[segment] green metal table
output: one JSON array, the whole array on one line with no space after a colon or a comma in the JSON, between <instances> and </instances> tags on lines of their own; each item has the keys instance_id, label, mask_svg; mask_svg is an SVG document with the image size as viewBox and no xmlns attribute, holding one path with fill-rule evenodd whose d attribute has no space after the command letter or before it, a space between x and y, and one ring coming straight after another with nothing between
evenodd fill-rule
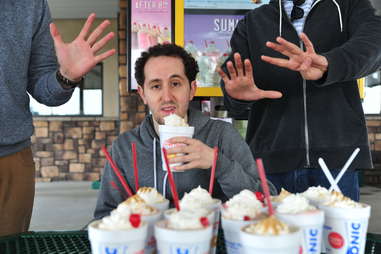
<instances>
[{"instance_id":1,"label":"green metal table","mask_svg":"<svg viewBox=\"0 0 381 254\"><path fill-rule=\"evenodd\" d=\"M18 234L4 237L0 237L0 253L3 254L90 254L91 252L90 244L88 238L87 231L49 231L45 232L31 232ZM367 237L366 248L365 254L381 254L381 235L368 233ZM226 253L222 234L219 235L218 243L217 254L224 254Z\"/></svg>"}]
</instances>

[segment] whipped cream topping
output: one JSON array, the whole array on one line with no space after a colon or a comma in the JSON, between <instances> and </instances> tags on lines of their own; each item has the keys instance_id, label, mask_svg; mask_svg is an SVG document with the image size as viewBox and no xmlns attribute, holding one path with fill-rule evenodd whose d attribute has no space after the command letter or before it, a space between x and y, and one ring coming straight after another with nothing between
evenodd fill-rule
<instances>
[{"instance_id":1,"label":"whipped cream topping","mask_svg":"<svg viewBox=\"0 0 381 254\"><path fill-rule=\"evenodd\" d=\"M128 230L133 228L130 221L131 210L126 206L120 204L116 209L112 210L109 216L104 217L101 221L98 226L100 229L111 230Z\"/></svg>"},{"instance_id":2,"label":"whipped cream topping","mask_svg":"<svg viewBox=\"0 0 381 254\"><path fill-rule=\"evenodd\" d=\"M278 206L276 210L280 213L289 213L294 214L317 209L314 206L310 205L308 199L303 196L300 194L291 194L283 199L283 200Z\"/></svg>"},{"instance_id":3,"label":"whipped cream topping","mask_svg":"<svg viewBox=\"0 0 381 254\"><path fill-rule=\"evenodd\" d=\"M343 208L360 208L364 207L362 204L354 201L348 197L345 196L341 193L334 191L331 194L330 198L324 205L332 207Z\"/></svg>"},{"instance_id":4,"label":"whipped cream topping","mask_svg":"<svg viewBox=\"0 0 381 254\"><path fill-rule=\"evenodd\" d=\"M133 195L119 205L120 206L124 206L128 207L131 211L133 213L137 213L143 215L143 216L152 215L158 212L158 210L157 209L153 207L148 205L142 198L137 195Z\"/></svg>"},{"instance_id":5,"label":"whipped cream topping","mask_svg":"<svg viewBox=\"0 0 381 254\"><path fill-rule=\"evenodd\" d=\"M165 199L155 188L149 187L142 187L137 191L137 195L141 198L148 204L153 204L160 203L165 201Z\"/></svg>"},{"instance_id":6,"label":"whipped cream topping","mask_svg":"<svg viewBox=\"0 0 381 254\"><path fill-rule=\"evenodd\" d=\"M222 216L227 219L240 220L251 220L256 218L261 212L262 205L260 201L256 197L255 193L246 189L237 194L234 196L224 204L222 211Z\"/></svg>"},{"instance_id":7,"label":"whipped cream topping","mask_svg":"<svg viewBox=\"0 0 381 254\"><path fill-rule=\"evenodd\" d=\"M185 121L183 118L175 114L171 114L165 117L164 118L165 125L172 126L182 127L189 126Z\"/></svg>"},{"instance_id":8,"label":"whipped cream topping","mask_svg":"<svg viewBox=\"0 0 381 254\"><path fill-rule=\"evenodd\" d=\"M244 228L244 231L248 233L262 235L279 235L286 234L290 233L290 229L288 225L284 223L279 220L274 216L269 216L269 217L255 224L252 224Z\"/></svg>"},{"instance_id":9,"label":"whipped cream topping","mask_svg":"<svg viewBox=\"0 0 381 254\"><path fill-rule=\"evenodd\" d=\"M306 191L302 193L300 193L308 199L319 203L323 203L325 202L330 198L331 194L328 189L325 188L320 186L312 186L314 187L309 187Z\"/></svg>"},{"instance_id":10,"label":"whipped cream topping","mask_svg":"<svg viewBox=\"0 0 381 254\"><path fill-rule=\"evenodd\" d=\"M209 213L205 210L200 212L196 212L192 210L183 209L179 211L175 211L169 214L168 219L168 228L175 229L182 229L186 230L193 229L199 229L203 228L208 225L210 223L205 215L201 215L204 213ZM208 224L204 224L202 223L207 223Z\"/></svg>"},{"instance_id":11,"label":"whipped cream topping","mask_svg":"<svg viewBox=\"0 0 381 254\"><path fill-rule=\"evenodd\" d=\"M194 210L208 206L212 205L216 202L211 196L208 191L199 186L196 188L192 189L189 193L185 193L183 197L180 202L180 205L181 209L185 209Z\"/></svg>"},{"instance_id":12,"label":"whipped cream topping","mask_svg":"<svg viewBox=\"0 0 381 254\"><path fill-rule=\"evenodd\" d=\"M271 197L271 201L276 202L281 202L288 196L292 194L286 190L283 188L282 188L280 193L278 194L280 195L274 196Z\"/></svg>"}]
</instances>

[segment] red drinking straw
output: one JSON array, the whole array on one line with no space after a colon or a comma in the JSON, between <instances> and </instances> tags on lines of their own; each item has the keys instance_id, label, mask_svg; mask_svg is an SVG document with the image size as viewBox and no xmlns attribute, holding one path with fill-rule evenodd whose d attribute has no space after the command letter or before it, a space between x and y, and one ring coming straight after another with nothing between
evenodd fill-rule
<instances>
[{"instance_id":1,"label":"red drinking straw","mask_svg":"<svg viewBox=\"0 0 381 254\"><path fill-rule=\"evenodd\" d=\"M112 159L105 146L103 144L102 146L102 150L106 157L106 158L110 164L114 172L117 176L118 178L125 190L128 195L129 196L133 196L133 194L127 183L123 177L120 171L113 160Z\"/></svg>"},{"instance_id":2,"label":"red drinking straw","mask_svg":"<svg viewBox=\"0 0 381 254\"><path fill-rule=\"evenodd\" d=\"M270 216L274 214L274 212L270 198L269 186L268 185L266 178L265 171L261 157L260 159L259 157L256 161L258 168L258 170L261 181L262 188L268 205L269 214Z\"/></svg>"},{"instance_id":3,"label":"red drinking straw","mask_svg":"<svg viewBox=\"0 0 381 254\"><path fill-rule=\"evenodd\" d=\"M133 142L131 145L132 145L133 162L134 171L135 183L136 192L138 191L139 187L139 178L138 173L137 160L136 143Z\"/></svg>"},{"instance_id":4,"label":"red drinking straw","mask_svg":"<svg viewBox=\"0 0 381 254\"><path fill-rule=\"evenodd\" d=\"M176 186L171 169L170 168L167 156L167 152L165 148L163 146L162 150L164 155L165 163L167 168L169 180L170 186L174 201L175 206L178 212L180 209L179 200L177 191Z\"/></svg>"},{"instance_id":5,"label":"red drinking straw","mask_svg":"<svg viewBox=\"0 0 381 254\"><path fill-rule=\"evenodd\" d=\"M211 171L210 181L209 188L209 194L212 195L214 186L215 176L216 165L218 157L218 147L216 147L218 146L214 147L214 152L213 163Z\"/></svg>"}]
</instances>

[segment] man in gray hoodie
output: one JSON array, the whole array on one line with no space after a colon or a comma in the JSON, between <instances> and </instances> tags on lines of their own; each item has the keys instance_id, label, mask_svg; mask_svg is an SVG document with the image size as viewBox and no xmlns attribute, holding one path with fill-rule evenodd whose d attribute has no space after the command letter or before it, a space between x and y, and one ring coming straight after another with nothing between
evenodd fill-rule
<instances>
[{"instance_id":1,"label":"man in gray hoodie","mask_svg":"<svg viewBox=\"0 0 381 254\"><path fill-rule=\"evenodd\" d=\"M213 120L203 115L200 111L189 108L189 103L194 96L196 89L195 79L198 72L198 67L195 59L182 48L173 44L164 44L151 47L136 61L135 70L135 77L139 85L138 90L141 97L148 106L151 112L137 128L122 134L114 141L111 150L112 157L130 186L135 192L131 146L132 142L136 143L139 174L139 186L145 186L154 187L168 199L172 199L167 179L167 171L163 170L162 166L158 126L164 123L163 118L171 114L175 114L187 120L188 124L195 127L193 138L172 138L169 142L187 144L184 146L168 149L168 153L183 153L184 155L169 159L169 163L182 162L186 164L174 168L174 177L180 198L187 192L199 185L204 188L208 188L213 160L213 147L217 146L219 150L215 176L216 180L212 196L225 201L243 189L249 189L255 191L260 190L260 184L255 163L248 146L231 124L218 120ZM107 161L105 166L97 204L94 215L98 219L107 215L121 202L126 198L118 179ZM119 188L114 188L115 184L119 185ZM179 169L183 172L175 172Z\"/></svg>"},{"instance_id":2,"label":"man in gray hoodie","mask_svg":"<svg viewBox=\"0 0 381 254\"><path fill-rule=\"evenodd\" d=\"M115 49L98 54L102 47L114 36L111 32L102 38L98 38L111 22L105 21L90 33L90 28L95 19L95 14L90 15L78 37L70 43L64 43L51 19L48 5L46 0L1 0L0 5L1 9L0 16L0 133L0 236L22 232L28 230L33 206L35 184L34 179L35 169L32 153L30 148L31 144L30 138L33 133L33 126L32 115L29 108L29 100L28 93L41 103L51 106L57 106L63 104L69 100L75 88L85 74L91 70L96 64L114 53Z\"/></svg>"}]
</instances>

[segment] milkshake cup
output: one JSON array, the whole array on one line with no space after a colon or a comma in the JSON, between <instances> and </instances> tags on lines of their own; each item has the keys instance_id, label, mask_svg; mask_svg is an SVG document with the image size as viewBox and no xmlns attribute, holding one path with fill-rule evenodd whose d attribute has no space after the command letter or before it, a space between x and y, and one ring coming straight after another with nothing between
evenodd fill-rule
<instances>
[{"instance_id":1,"label":"milkshake cup","mask_svg":"<svg viewBox=\"0 0 381 254\"><path fill-rule=\"evenodd\" d=\"M310 205L307 199L303 196L299 194L291 194L282 201L277 208L276 213L276 217L280 219L280 221L287 223L288 225L295 226L301 228L302 236L300 244L302 248L302 254L320 254L322 245L322 235L324 219L324 212L315 208L315 207Z\"/></svg>"},{"instance_id":2,"label":"milkshake cup","mask_svg":"<svg viewBox=\"0 0 381 254\"><path fill-rule=\"evenodd\" d=\"M91 249L93 254L100 254L119 253L130 254L143 253L146 240L147 232L147 223L142 223L141 227L130 229L123 230L121 229L115 230L99 229L100 219L89 224L88 231L89 238L91 245Z\"/></svg>"},{"instance_id":3,"label":"milkshake cup","mask_svg":"<svg viewBox=\"0 0 381 254\"><path fill-rule=\"evenodd\" d=\"M214 254L216 251L218 235L218 231L220 220L221 200L212 198L208 191L199 186L196 188L192 189L189 193L185 193L183 197L180 202L181 209L185 209L197 211L201 209L206 209L212 212L213 216L214 217L209 219L213 226L213 235L211 243L211 249L210 254Z\"/></svg>"},{"instance_id":4,"label":"milkshake cup","mask_svg":"<svg viewBox=\"0 0 381 254\"><path fill-rule=\"evenodd\" d=\"M120 204L121 207L123 205L129 208L132 212L142 214L141 218L143 222L144 222L148 225L146 241L144 252L146 254L151 254L156 253L156 240L154 236L154 227L155 223L161 219L162 213L157 209L149 205L137 194L132 196L125 201Z\"/></svg>"},{"instance_id":5,"label":"milkshake cup","mask_svg":"<svg viewBox=\"0 0 381 254\"><path fill-rule=\"evenodd\" d=\"M321 245L323 229L324 217L324 212L320 210L310 210L312 211L303 212L296 214L285 214L277 213L276 216L282 221L290 225L296 226L300 228L302 233L301 241L302 251L301 253L306 254L321 254Z\"/></svg>"},{"instance_id":6,"label":"milkshake cup","mask_svg":"<svg viewBox=\"0 0 381 254\"><path fill-rule=\"evenodd\" d=\"M161 253L177 253L200 254L205 254L210 252L210 244L212 236L212 226L207 217L201 216L193 211L189 210L180 210L167 214L168 219L157 222L155 226L155 235L157 240L158 252Z\"/></svg>"},{"instance_id":7,"label":"milkshake cup","mask_svg":"<svg viewBox=\"0 0 381 254\"><path fill-rule=\"evenodd\" d=\"M161 150L162 160L162 167L164 171L168 171L167 170L165 163L164 155L162 151L162 148L168 149L173 148L177 146L183 146L186 144L172 144L167 141L169 139L175 137L187 137L192 138L194 133L194 127L190 126L175 126L159 125L159 133ZM171 163L170 165L171 169L175 166L179 166L183 164L181 163ZM180 154L174 155L176 154L170 154L172 155L168 155L168 158L179 156ZM174 172L182 172L180 171L175 171L174 169Z\"/></svg>"},{"instance_id":8,"label":"milkshake cup","mask_svg":"<svg viewBox=\"0 0 381 254\"><path fill-rule=\"evenodd\" d=\"M222 206L221 215L221 222L224 233L224 235L226 250L228 254L238 254L243 253L242 242L241 243L240 232L241 228L249 224L257 222L261 219L265 218L265 214L263 212L262 203L258 201L255 194L251 191L247 190L243 190L238 194L234 196Z\"/></svg>"},{"instance_id":9,"label":"milkshake cup","mask_svg":"<svg viewBox=\"0 0 381 254\"><path fill-rule=\"evenodd\" d=\"M286 225L286 224L279 221L273 216L271 216L266 219L261 221L256 224L251 224L246 226L241 229L240 234L241 242L242 240L243 252L241 253L250 254L299 254L300 248L300 243L301 233L299 228Z\"/></svg>"},{"instance_id":10,"label":"milkshake cup","mask_svg":"<svg viewBox=\"0 0 381 254\"><path fill-rule=\"evenodd\" d=\"M366 237L369 217L370 217L371 208L368 204L355 203L358 205L354 207L345 207L341 205L338 207L334 207L332 203L319 206L325 213L325 220L324 224L323 237L325 244L327 254L347 254L349 253L364 254L365 250Z\"/></svg>"}]
</instances>

